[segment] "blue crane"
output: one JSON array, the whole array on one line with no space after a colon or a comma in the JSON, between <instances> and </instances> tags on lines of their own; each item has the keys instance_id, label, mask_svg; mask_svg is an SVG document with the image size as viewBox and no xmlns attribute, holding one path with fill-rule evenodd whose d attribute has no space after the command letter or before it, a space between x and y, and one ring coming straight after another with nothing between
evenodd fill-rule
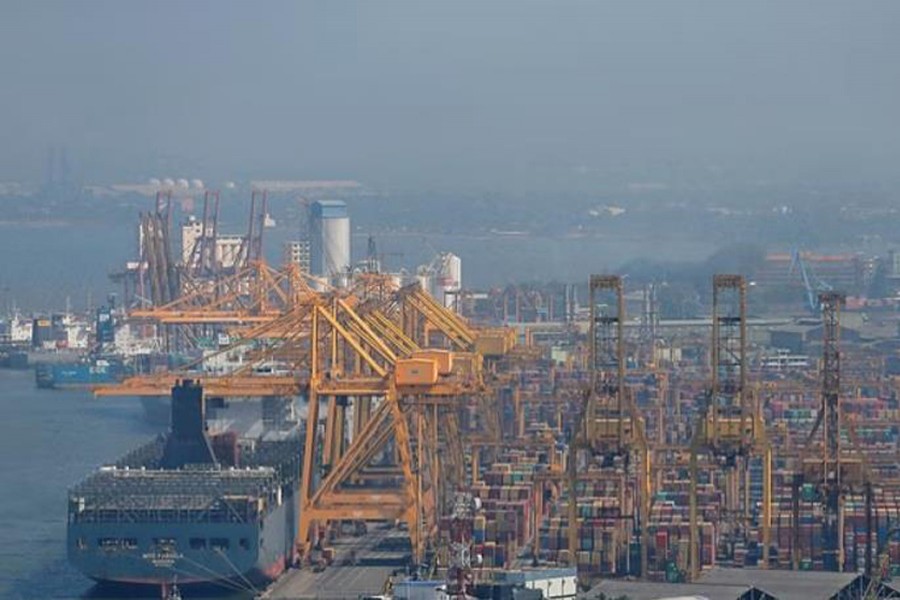
<instances>
[{"instance_id":1,"label":"blue crane","mask_svg":"<svg viewBox=\"0 0 900 600\"><path fill-rule=\"evenodd\" d=\"M808 310L814 314L819 314L820 310L820 305L818 299L818 293L826 291L834 291L831 286L817 277L814 272L808 269L800 251L796 247L791 252L792 257L790 271L791 275L796 269L800 272L805 289Z\"/></svg>"}]
</instances>

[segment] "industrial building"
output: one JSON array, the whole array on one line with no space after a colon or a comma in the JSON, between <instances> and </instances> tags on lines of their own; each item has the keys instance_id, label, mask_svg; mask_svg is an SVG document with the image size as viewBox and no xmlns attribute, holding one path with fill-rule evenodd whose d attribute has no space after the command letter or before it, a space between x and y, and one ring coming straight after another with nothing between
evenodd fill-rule
<instances>
[{"instance_id":1,"label":"industrial building","mask_svg":"<svg viewBox=\"0 0 900 600\"><path fill-rule=\"evenodd\" d=\"M701 576L697 582L676 584L614 580L605 580L582 596L586 598L617 598L626 597L630 600L664 600L668 598L705 598L709 600L836 600L856 598L900 598L900 592L886 584L874 581L863 574L855 573L798 572L748 569L714 568Z\"/></svg>"},{"instance_id":2,"label":"industrial building","mask_svg":"<svg viewBox=\"0 0 900 600\"><path fill-rule=\"evenodd\" d=\"M285 242L284 247L284 255L283 259L285 264L293 264L298 266L303 273L310 273L311 266L310 245L309 239L303 239Z\"/></svg>"},{"instance_id":3,"label":"industrial building","mask_svg":"<svg viewBox=\"0 0 900 600\"><path fill-rule=\"evenodd\" d=\"M805 277L813 283L820 282L834 289L840 289L851 295L861 293L870 280L872 265L859 254L824 255L807 252L773 253L767 255L762 266L754 276L755 284L761 288L776 289L795 289L799 291L803 289Z\"/></svg>"},{"instance_id":4,"label":"industrial building","mask_svg":"<svg viewBox=\"0 0 900 600\"><path fill-rule=\"evenodd\" d=\"M240 261L245 242L243 235L215 233L213 243L214 253L212 259L217 267L223 269L233 269ZM205 233L209 236L210 231L205 232L203 222L191 214L181 227L181 238L182 242L181 253L182 264L189 265L199 260L198 249L201 240Z\"/></svg>"}]
</instances>

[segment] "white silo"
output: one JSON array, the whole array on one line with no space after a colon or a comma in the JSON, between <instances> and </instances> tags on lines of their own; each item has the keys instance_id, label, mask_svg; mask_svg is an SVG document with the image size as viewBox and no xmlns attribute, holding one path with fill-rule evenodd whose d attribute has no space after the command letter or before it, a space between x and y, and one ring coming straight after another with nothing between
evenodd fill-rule
<instances>
[{"instance_id":1,"label":"white silo","mask_svg":"<svg viewBox=\"0 0 900 600\"><path fill-rule=\"evenodd\" d=\"M343 287L347 285L351 257L350 224L346 203L342 201L321 200L310 204L310 251L311 273L329 281L333 285Z\"/></svg>"},{"instance_id":2,"label":"white silo","mask_svg":"<svg viewBox=\"0 0 900 600\"><path fill-rule=\"evenodd\" d=\"M436 297L444 303L445 307L456 308L458 295L461 289L461 259L454 254L447 252L440 255L440 270L436 282L437 292Z\"/></svg>"}]
</instances>

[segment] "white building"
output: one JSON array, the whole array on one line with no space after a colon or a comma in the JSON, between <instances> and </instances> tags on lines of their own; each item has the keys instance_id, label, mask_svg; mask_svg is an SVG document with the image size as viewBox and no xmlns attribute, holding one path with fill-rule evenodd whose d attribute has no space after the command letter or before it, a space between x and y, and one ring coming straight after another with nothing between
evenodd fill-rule
<instances>
[{"instance_id":1,"label":"white building","mask_svg":"<svg viewBox=\"0 0 900 600\"><path fill-rule=\"evenodd\" d=\"M218 234L214 240L215 254L214 259L216 268L232 268L240 262L245 236L239 235L224 235ZM203 233L203 226L201 221L191 215L182 226L182 264L189 265L193 257L200 258L195 253L195 247L199 243Z\"/></svg>"},{"instance_id":2,"label":"white building","mask_svg":"<svg viewBox=\"0 0 900 600\"><path fill-rule=\"evenodd\" d=\"M289 241L284 244L284 262L298 265L303 273L310 273L310 244L308 240L302 240L298 241Z\"/></svg>"}]
</instances>

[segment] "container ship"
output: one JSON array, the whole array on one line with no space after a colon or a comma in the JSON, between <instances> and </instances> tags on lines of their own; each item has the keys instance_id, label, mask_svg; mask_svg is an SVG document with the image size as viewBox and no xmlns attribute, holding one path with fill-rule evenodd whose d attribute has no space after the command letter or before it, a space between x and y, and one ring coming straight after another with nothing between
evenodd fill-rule
<instances>
[{"instance_id":1,"label":"container ship","mask_svg":"<svg viewBox=\"0 0 900 600\"><path fill-rule=\"evenodd\" d=\"M69 492L67 549L70 562L84 574L99 582L166 586L203 583L266 583L281 574L292 559L298 516L296 493L302 454L302 426L292 417L290 399L264 398L259 416L252 424L218 419L207 421L202 386L187 379L172 388L171 431L132 451L112 466L102 467Z\"/></svg>"}]
</instances>

